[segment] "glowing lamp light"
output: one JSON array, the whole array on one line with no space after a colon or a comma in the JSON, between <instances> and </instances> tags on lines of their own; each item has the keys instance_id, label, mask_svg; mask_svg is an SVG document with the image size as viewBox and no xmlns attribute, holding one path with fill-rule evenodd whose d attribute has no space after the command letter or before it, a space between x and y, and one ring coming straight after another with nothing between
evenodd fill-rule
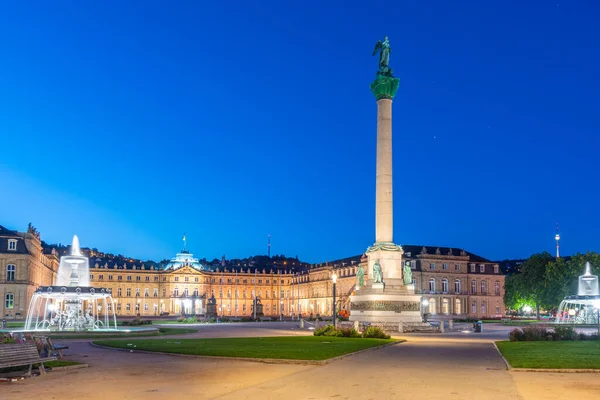
<instances>
[{"instance_id":1,"label":"glowing lamp light","mask_svg":"<svg viewBox=\"0 0 600 400\"><path fill-rule=\"evenodd\" d=\"M532 311L532 307L528 305L527 305L523 307L523 311L527 313L531 312Z\"/></svg>"},{"instance_id":2,"label":"glowing lamp light","mask_svg":"<svg viewBox=\"0 0 600 400\"><path fill-rule=\"evenodd\" d=\"M422 302L422 305L426 307L429 305L429 301L426 299L425 298Z\"/></svg>"},{"instance_id":3,"label":"glowing lamp light","mask_svg":"<svg viewBox=\"0 0 600 400\"><path fill-rule=\"evenodd\" d=\"M50 311L54 311L56 308L54 304L50 304L47 306L47 310Z\"/></svg>"},{"instance_id":4,"label":"glowing lamp light","mask_svg":"<svg viewBox=\"0 0 600 400\"><path fill-rule=\"evenodd\" d=\"M574 316L576 314L576 310L574 309L570 309L568 313L570 316Z\"/></svg>"},{"instance_id":5,"label":"glowing lamp light","mask_svg":"<svg viewBox=\"0 0 600 400\"><path fill-rule=\"evenodd\" d=\"M337 279L337 275L334 273L332 276L332 280L334 284L336 283Z\"/></svg>"}]
</instances>

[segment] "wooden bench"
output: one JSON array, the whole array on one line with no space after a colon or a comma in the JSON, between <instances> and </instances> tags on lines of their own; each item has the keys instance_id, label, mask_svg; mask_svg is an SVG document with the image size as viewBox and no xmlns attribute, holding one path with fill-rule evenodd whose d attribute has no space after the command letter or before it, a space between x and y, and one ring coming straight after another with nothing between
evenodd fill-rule
<instances>
[{"instance_id":1,"label":"wooden bench","mask_svg":"<svg viewBox=\"0 0 600 400\"><path fill-rule=\"evenodd\" d=\"M27 375L31 376L33 364L40 364L39 371L40 369L40 374L45 374L44 362L56 360L56 357L49 357L41 358L39 354L35 343L27 343L23 344L8 344L0 345L0 368L5 368L30 365Z\"/></svg>"},{"instance_id":2,"label":"wooden bench","mask_svg":"<svg viewBox=\"0 0 600 400\"><path fill-rule=\"evenodd\" d=\"M268 322L272 321L272 317L260 317L260 321L263 322Z\"/></svg>"}]
</instances>

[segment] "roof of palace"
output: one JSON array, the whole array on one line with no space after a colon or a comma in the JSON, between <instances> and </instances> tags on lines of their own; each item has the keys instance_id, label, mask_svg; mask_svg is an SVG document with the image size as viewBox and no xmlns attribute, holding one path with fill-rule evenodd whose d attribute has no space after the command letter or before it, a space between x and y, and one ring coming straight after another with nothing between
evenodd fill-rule
<instances>
[{"instance_id":1,"label":"roof of palace","mask_svg":"<svg viewBox=\"0 0 600 400\"><path fill-rule=\"evenodd\" d=\"M171 259L169 263L164 267L164 270L176 270L185 266L190 267L199 271L205 271L210 269L200 263L198 259L193 257L193 254L186 250L182 250L179 254L178 252L175 257Z\"/></svg>"},{"instance_id":2,"label":"roof of palace","mask_svg":"<svg viewBox=\"0 0 600 400\"><path fill-rule=\"evenodd\" d=\"M21 237L17 231L13 231L6 228L0 225L0 253L21 254L29 254L29 252L22 237ZM8 243L9 239L16 239L17 243L16 250L8 251Z\"/></svg>"}]
</instances>

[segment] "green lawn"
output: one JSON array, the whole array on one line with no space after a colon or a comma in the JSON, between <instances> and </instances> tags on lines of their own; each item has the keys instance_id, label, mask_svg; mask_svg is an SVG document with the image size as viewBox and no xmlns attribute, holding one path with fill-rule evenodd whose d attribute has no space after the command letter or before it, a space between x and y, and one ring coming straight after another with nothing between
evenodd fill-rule
<instances>
[{"instance_id":1,"label":"green lawn","mask_svg":"<svg viewBox=\"0 0 600 400\"><path fill-rule=\"evenodd\" d=\"M238 338L196 339L149 339L98 341L94 341L95 344L120 348L131 349L142 350L195 355L237 357L246 358L263 358L309 360L324 360L345 354L393 342L391 339L373 339L303 336L297 337Z\"/></svg>"},{"instance_id":2,"label":"green lawn","mask_svg":"<svg viewBox=\"0 0 600 400\"><path fill-rule=\"evenodd\" d=\"M74 361L64 360L54 360L56 361L52 361L46 362L45 361L44 366L49 368L62 367L67 366L78 365L82 364L82 363Z\"/></svg>"},{"instance_id":3,"label":"green lawn","mask_svg":"<svg viewBox=\"0 0 600 400\"><path fill-rule=\"evenodd\" d=\"M130 332L98 334L94 335L93 333L83 334L76 333L72 334L63 334L60 333L48 335L52 338L57 339L78 339L99 338L104 339L132 337L155 336L161 336L185 334L197 332L197 329L187 328L172 328L158 328L158 332L154 333L150 332L138 332L134 331Z\"/></svg>"},{"instance_id":4,"label":"green lawn","mask_svg":"<svg viewBox=\"0 0 600 400\"><path fill-rule=\"evenodd\" d=\"M503 356L504 356L513 368L581 369L600 369L600 341L594 340L587 340L585 341L550 341L528 342L518 342L500 341L496 343Z\"/></svg>"}]
</instances>

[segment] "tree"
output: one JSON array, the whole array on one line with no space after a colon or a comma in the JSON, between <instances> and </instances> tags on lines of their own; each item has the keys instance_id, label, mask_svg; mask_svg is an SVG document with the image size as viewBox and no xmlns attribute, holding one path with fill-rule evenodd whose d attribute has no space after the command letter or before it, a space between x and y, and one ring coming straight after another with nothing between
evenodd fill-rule
<instances>
[{"instance_id":1,"label":"tree","mask_svg":"<svg viewBox=\"0 0 600 400\"><path fill-rule=\"evenodd\" d=\"M547 306L546 302L549 296L547 291L546 270L548 264L554 260L553 256L547 252L532 254L522 265L520 273L507 277L505 283L505 304L517 309L529 304L535 307L536 311L536 318L540 319L540 308Z\"/></svg>"}]
</instances>

